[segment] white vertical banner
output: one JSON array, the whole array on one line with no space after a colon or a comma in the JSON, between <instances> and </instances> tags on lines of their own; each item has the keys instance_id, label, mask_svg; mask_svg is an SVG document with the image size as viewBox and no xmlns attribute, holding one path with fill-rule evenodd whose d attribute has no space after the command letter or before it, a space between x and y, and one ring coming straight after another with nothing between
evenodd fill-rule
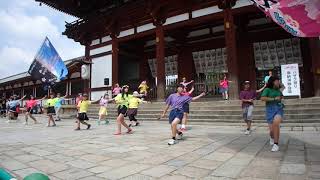
<instances>
[{"instance_id":1,"label":"white vertical banner","mask_svg":"<svg viewBox=\"0 0 320 180\"><path fill-rule=\"evenodd\" d=\"M297 96L301 97L300 86L299 68L298 64L287 64L285 65L281 65L281 77L282 75L281 82L284 84L285 88L283 92L283 95L286 96Z\"/></svg>"}]
</instances>

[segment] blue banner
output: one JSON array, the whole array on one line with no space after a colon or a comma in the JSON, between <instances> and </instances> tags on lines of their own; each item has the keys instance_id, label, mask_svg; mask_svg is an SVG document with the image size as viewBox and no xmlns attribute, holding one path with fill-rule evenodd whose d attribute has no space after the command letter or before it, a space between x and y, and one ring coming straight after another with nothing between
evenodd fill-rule
<instances>
[{"instance_id":1,"label":"blue banner","mask_svg":"<svg viewBox=\"0 0 320 180\"><path fill-rule=\"evenodd\" d=\"M41 47L35 57L33 62L30 67L28 72L33 78L37 80L41 80L43 84L53 85L57 82L61 81L61 80L65 79L68 74L68 70L64 63L55 49L48 38L46 37Z\"/></svg>"}]
</instances>

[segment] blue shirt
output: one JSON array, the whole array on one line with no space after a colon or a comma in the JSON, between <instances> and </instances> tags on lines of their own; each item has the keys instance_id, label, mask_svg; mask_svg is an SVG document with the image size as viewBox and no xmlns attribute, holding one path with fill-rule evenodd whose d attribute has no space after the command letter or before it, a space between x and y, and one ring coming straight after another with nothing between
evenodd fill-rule
<instances>
[{"instance_id":1,"label":"blue shirt","mask_svg":"<svg viewBox=\"0 0 320 180\"><path fill-rule=\"evenodd\" d=\"M56 102L55 106L56 108L60 108L62 105L62 100L63 102L64 98L55 98L57 99Z\"/></svg>"},{"instance_id":2,"label":"blue shirt","mask_svg":"<svg viewBox=\"0 0 320 180\"><path fill-rule=\"evenodd\" d=\"M11 100L13 101L9 101L8 104L9 108L13 108L20 104L20 100Z\"/></svg>"}]
</instances>

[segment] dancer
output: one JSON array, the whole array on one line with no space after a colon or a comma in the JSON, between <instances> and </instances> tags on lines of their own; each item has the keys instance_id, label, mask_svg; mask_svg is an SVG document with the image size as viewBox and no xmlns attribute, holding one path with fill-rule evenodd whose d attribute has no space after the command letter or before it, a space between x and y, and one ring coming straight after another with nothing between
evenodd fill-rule
<instances>
[{"instance_id":1,"label":"dancer","mask_svg":"<svg viewBox=\"0 0 320 180\"><path fill-rule=\"evenodd\" d=\"M133 92L133 97L129 98L129 104L128 108L127 115L129 118L130 122L129 127L133 126L133 122L135 122L135 126L138 126L140 124L135 117L136 116L138 111L138 107L140 103L149 103L146 101L142 101L144 100L137 98L140 96L138 92L136 91Z\"/></svg>"},{"instance_id":2,"label":"dancer","mask_svg":"<svg viewBox=\"0 0 320 180\"><path fill-rule=\"evenodd\" d=\"M6 122L10 122L10 120L16 120L18 116L17 117L17 113L20 112L16 110L19 108L21 101L27 96L23 96L21 99L17 99L19 98L15 95L14 95L11 101L8 102L9 113L8 118L10 119Z\"/></svg>"},{"instance_id":3,"label":"dancer","mask_svg":"<svg viewBox=\"0 0 320 180\"><path fill-rule=\"evenodd\" d=\"M117 126L117 130L115 134L113 135L121 135L121 125L122 125L127 129L127 133L132 133L133 130L127 125L124 119L124 118L126 115L129 103L129 99L133 96L131 95L129 95L128 90L129 92L129 87L128 85L124 85L122 88L122 93L117 95L115 98L115 101L118 105L118 109Z\"/></svg>"},{"instance_id":4,"label":"dancer","mask_svg":"<svg viewBox=\"0 0 320 180\"><path fill-rule=\"evenodd\" d=\"M186 89L188 85L194 82L194 80L192 80L189 82L187 82L187 80L185 77L182 78L182 82L179 83L181 84L185 87L183 88ZM185 89L185 91L186 91L186 90Z\"/></svg>"},{"instance_id":5,"label":"dancer","mask_svg":"<svg viewBox=\"0 0 320 180\"><path fill-rule=\"evenodd\" d=\"M146 81L142 81L138 88L139 89L141 90L139 91L143 101L147 96L147 92L148 93L149 86L148 86Z\"/></svg>"},{"instance_id":6,"label":"dancer","mask_svg":"<svg viewBox=\"0 0 320 180\"><path fill-rule=\"evenodd\" d=\"M99 102L101 100L93 101L89 101L88 98L88 94L83 94L82 99L78 104L77 106L78 110L77 119L76 124L77 122L77 128L74 130L80 130L80 123L86 125L87 125L87 130L90 129L91 126L92 125L84 121L88 121L89 119L87 115L87 112L90 104L94 104Z\"/></svg>"},{"instance_id":7,"label":"dancer","mask_svg":"<svg viewBox=\"0 0 320 180\"><path fill-rule=\"evenodd\" d=\"M119 94L121 93L121 88L117 82L114 87L112 93L113 91L113 97L115 97Z\"/></svg>"},{"instance_id":8,"label":"dancer","mask_svg":"<svg viewBox=\"0 0 320 180\"><path fill-rule=\"evenodd\" d=\"M106 125L110 122L106 119L106 117L108 113L107 114L107 109L108 103L114 101L113 99L109 100L108 98L108 94L106 92L103 97L101 97L99 104L100 104L99 117L98 121L97 122L97 123L99 126L101 121L105 121L105 125Z\"/></svg>"},{"instance_id":9,"label":"dancer","mask_svg":"<svg viewBox=\"0 0 320 180\"><path fill-rule=\"evenodd\" d=\"M268 75L264 77L264 81L265 85L267 85L269 78L273 76L273 72L274 71L270 70L268 71Z\"/></svg>"},{"instance_id":10,"label":"dancer","mask_svg":"<svg viewBox=\"0 0 320 180\"><path fill-rule=\"evenodd\" d=\"M284 109L283 111L284 106L281 101L283 97L283 96L280 90L280 81L278 77L276 77L272 76L268 81L268 83L261 95L261 100L266 102L266 118L269 126L270 136L270 145L274 145L273 146L271 150L273 152L279 151L279 146L280 128L280 124L283 118L284 114Z\"/></svg>"},{"instance_id":11,"label":"dancer","mask_svg":"<svg viewBox=\"0 0 320 180\"><path fill-rule=\"evenodd\" d=\"M245 132L245 135L249 135L251 132L251 126L253 118L253 114L254 104L254 100L256 100L257 93L258 93L262 92L265 87L265 86L258 90L254 91L250 89L250 81L245 81L244 84L244 90L240 92L240 99L242 102L243 118L247 125L247 128Z\"/></svg>"},{"instance_id":12,"label":"dancer","mask_svg":"<svg viewBox=\"0 0 320 180\"><path fill-rule=\"evenodd\" d=\"M48 119L47 127L50 127L51 126L50 123L51 125L51 121L53 125L52 126L55 127L56 125L55 121L53 117L54 116L56 112L55 111L55 105L57 101L57 99L55 99L55 95L54 93L50 93L50 97L49 98L46 102L46 106Z\"/></svg>"},{"instance_id":13,"label":"dancer","mask_svg":"<svg viewBox=\"0 0 320 180\"><path fill-rule=\"evenodd\" d=\"M183 132L185 132L187 130L186 127L188 118L189 110L189 103L185 103L183 106L183 116L181 128L180 130ZM192 92L193 94L194 88L193 86L189 92L186 92L186 88L184 88L184 92L181 94L183 95L192 97L191 96Z\"/></svg>"},{"instance_id":14,"label":"dancer","mask_svg":"<svg viewBox=\"0 0 320 180\"><path fill-rule=\"evenodd\" d=\"M55 99L56 103L55 105L56 119L55 121L61 121L60 115L60 111L62 106L62 101L65 100L66 97L68 96L66 92L66 95L64 96L62 98L60 93L57 93L57 95Z\"/></svg>"},{"instance_id":15,"label":"dancer","mask_svg":"<svg viewBox=\"0 0 320 180\"><path fill-rule=\"evenodd\" d=\"M229 99L228 92L229 86L229 82L230 82L232 81L228 81L227 76L225 73L224 76L223 80L220 80L220 93L222 93L222 97L224 100L228 100Z\"/></svg>"},{"instance_id":16,"label":"dancer","mask_svg":"<svg viewBox=\"0 0 320 180\"><path fill-rule=\"evenodd\" d=\"M182 95L182 94L184 90L184 86L180 83L177 87L177 92L173 94L172 94L167 98L166 103L167 104L161 116L161 118L163 118L170 107L171 105L171 111L169 115L169 122L171 125L172 137L173 138L168 141L168 145L174 145L176 142L176 136L178 133L177 140L178 140L182 139L183 133L179 131L177 131L177 127L180 122L181 124L181 121L183 117L183 105L190 102L198 99L205 95L205 93L202 93L198 96L194 97L186 96Z\"/></svg>"},{"instance_id":17,"label":"dancer","mask_svg":"<svg viewBox=\"0 0 320 180\"><path fill-rule=\"evenodd\" d=\"M27 125L28 123L28 117L30 117L34 122L34 124L37 124L38 122L35 117L32 116L33 112L36 107L38 102L40 101L38 99L37 101L33 95L30 95L30 99L27 101L26 102L26 108L25 119L25 123L23 124ZM47 97L45 96L40 100L43 100Z\"/></svg>"}]
</instances>

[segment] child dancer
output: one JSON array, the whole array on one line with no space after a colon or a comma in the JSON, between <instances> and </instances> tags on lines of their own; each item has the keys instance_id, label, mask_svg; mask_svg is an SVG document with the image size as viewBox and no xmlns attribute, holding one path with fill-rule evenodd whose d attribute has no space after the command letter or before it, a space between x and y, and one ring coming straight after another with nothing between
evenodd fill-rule
<instances>
[{"instance_id":1,"label":"child dancer","mask_svg":"<svg viewBox=\"0 0 320 180\"><path fill-rule=\"evenodd\" d=\"M167 98L166 103L167 104L165 108L161 117L162 118L163 118L170 107L171 105L171 111L169 115L169 122L171 125L172 137L173 138L168 141L168 145L174 145L176 142L176 134L178 134L177 140L178 138L178 140L182 138L182 132L178 132L177 130L177 126L181 121L183 117L183 105L190 102L198 99L205 95L205 93L203 93L196 97L185 96L182 94L184 90L184 86L181 84L180 83L177 87L177 92L173 94L172 94Z\"/></svg>"},{"instance_id":2,"label":"child dancer","mask_svg":"<svg viewBox=\"0 0 320 180\"><path fill-rule=\"evenodd\" d=\"M147 93L149 88L149 86L148 86L146 81L142 81L138 88L139 90L140 88L140 95L142 96L142 100L147 97Z\"/></svg>"},{"instance_id":3,"label":"child dancer","mask_svg":"<svg viewBox=\"0 0 320 180\"><path fill-rule=\"evenodd\" d=\"M180 130L183 132L185 132L187 130L186 127L187 122L188 118L189 110L189 103L185 103L183 106L183 114L184 112L183 116L181 128ZM192 92L194 91L194 87L192 87L192 89L188 92L186 92L186 88L184 88L184 92L181 94L183 95L192 97L191 96Z\"/></svg>"},{"instance_id":4,"label":"child dancer","mask_svg":"<svg viewBox=\"0 0 320 180\"><path fill-rule=\"evenodd\" d=\"M34 119L34 124L37 124L38 122L35 117L32 116L33 112L36 107L38 102L40 101L38 99L37 101L33 95L30 95L30 100L26 101L26 108L25 119L25 123L23 124L27 125L28 123L28 117L30 117L33 121ZM46 98L46 97L46 96L41 99L42 100Z\"/></svg>"},{"instance_id":5,"label":"child dancer","mask_svg":"<svg viewBox=\"0 0 320 180\"><path fill-rule=\"evenodd\" d=\"M140 124L135 117L136 116L138 111L138 107L140 103L147 103L147 101L144 101L138 98L140 96L138 92L136 91L134 92L133 93L133 97L129 99L129 107L127 113L128 116L130 121L129 127L131 127L133 122L135 122L135 126L138 126Z\"/></svg>"},{"instance_id":6,"label":"child dancer","mask_svg":"<svg viewBox=\"0 0 320 180\"><path fill-rule=\"evenodd\" d=\"M113 91L113 97L115 97L119 94L121 93L121 88L118 83L116 83L114 88L113 89L112 93Z\"/></svg>"},{"instance_id":7,"label":"child dancer","mask_svg":"<svg viewBox=\"0 0 320 180\"><path fill-rule=\"evenodd\" d=\"M6 122L10 122L10 120L18 119L17 118L17 114L19 109L20 103L26 96L24 96L20 99L18 99L16 95L14 95L11 101L8 102L9 114L9 120Z\"/></svg>"},{"instance_id":8,"label":"child dancer","mask_svg":"<svg viewBox=\"0 0 320 180\"><path fill-rule=\"evenodd\" d=\"M130 87L126 85L122 87L122 93L117 95L115 98L115 101L118 105L118 109L117 126L117 130L115 134L113 135L121 135L121 125L123 125L126 129L127 127L127 133L132 133L132 129L128 126L124 120L124 118L126 115L129 103L129 99L133 96L128 94L129 88Z\"/></svg>"},{"instance_id":9,"label":"child dancer","mask_svg":"<svg viewBox=\"0 0 320 180\"><path fill-rule=\"evenodd\" d=\"M107 124L110 122L106 119L106 117L108 113L107 114L107 109L108 103L113 101L113 99L109 100L108 98L108 94L106 93L100 100L99 104L100 104L99 116L99 120L97 122L98 125L100 125L100 122L104 120L106 125Z\"/></svg>"},{"instance_id":10,"label":"child dancer","mask_svg":"<svg viewBox=\"0 0 320 180\"><path fill-rule=\"evenodd\" d=\"M77 128L74 130L80 130L80 123L86 125L87 125L87 129L90 129L91 125L84 121L88 121L89 119L86 113L87 113L90 104L98 103L101 100L93 101L89 101L88 99L88 95L83 93L82 100L80 100L77 106L78 110L77 121Z\"/></svg>"},{"instance_id":11,"label":"child dancer","mask_svg":"<svg viewBox=\"0 0 320 180\"><path fill-rule=\"evenodd\" d=\"M60 111L62 106L62 102L67 96L67 92L65 96L61 97L61 94L59 93L57 93L57 97L55 98L56 104L55 104L56 120L54 121L61 121L60 115Z\"/></svg>"},{"instance_id":12,"label":"child dancer","mask_svg":"<svg viewBox=\"0 0 320 180\"><path fill-rule=\"evenodd\" d=\"M47 127L51 127L50 126L51 121L53 124L52 126L55 127L53 126L57 126L56 125L55 121L53 117L55 114L55 106L56 102L55 95L54 93L50 93L50 97L47 101L46 104L47 111L48 121Z\"/></svg>"}]
</instances>

